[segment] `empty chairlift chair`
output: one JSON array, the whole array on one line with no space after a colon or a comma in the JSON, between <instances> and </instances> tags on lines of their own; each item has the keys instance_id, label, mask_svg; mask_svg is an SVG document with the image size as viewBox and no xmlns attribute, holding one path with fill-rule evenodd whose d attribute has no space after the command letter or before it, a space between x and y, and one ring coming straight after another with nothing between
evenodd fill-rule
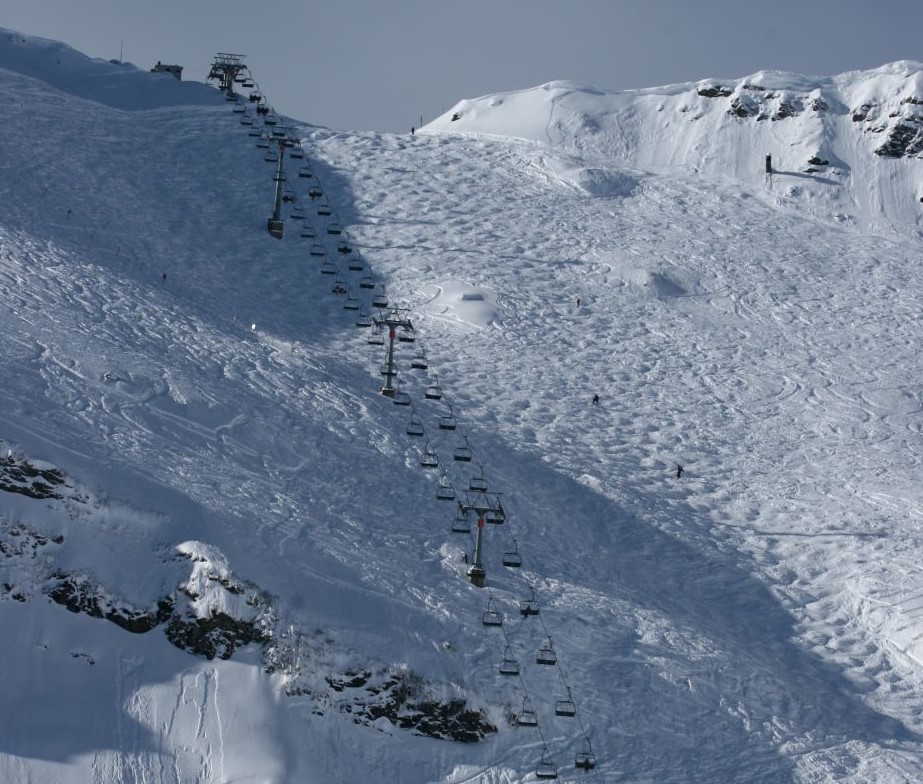
<instances>
[{"instance_id":1,"label":"empty chairlift chair","mask_svg":"<svg viewBox=\"0 0 923 784\"><path fill-rule=\"evenodd\" d=\"M404 326L398 334L398 341L406 343L415 343L416 340L415 333L412 327L408 327Z\"/></svg>"},{"instance_id":2,"label":"empty chairlift chair","mask_svg":"<svg viewBox=\"0 0 923 784\"><path fill-rule=\"evenodd\" d=\"M513 657L511 649L507 644L504 656L498 668L499 674L513 676L518 676L520 673L520 666L518 661Z\"/></svg>"},{"instance_id":3,"label":"empty chairlift chair","mask_svg":"<svg viewBox=\"0 0 923 784\"><path fill-rule=\"evenodd\" d=\"M502 614L497 610L494 599L492 597L488 599L487 609L482 615L482 624L485 626L497 627L502 626L503 622Z\"/></svg>"},{"instance_id":4,"label":"empty chairlift chair","mask_svg":"<svg viewBox=\"0 0 923 784\"><path fill-rule=\"evenodd\" d=\"M365 328L372 327L373 323L372 317L368 312L361 308L360 309L355 322L356 326L360 328Z\"/></svg>"},{"instance_id":5,"label":"empty chairlift chair","mask_svg":"<svg viewBox=\"0 0 923 784\"><path fill-rule=\"evenodd\" d=\"M381 327L379 325L367 338L367 343L370 345L384 345L384 337L382 333Z\"/></svg>"},{"instance_id":6,"label":"empty chairlift chair","mask_svg":"<svg viewBox=\"0 0 923 784\"><path fill-rule=\"evenodd\" d=\"M453 459L460 462L470 462L472 459L472 453L467 441L467 437L465 437L463 443L454 449L453 455Z\"/></svg>"},{"instance_id":7,"label":"empty chairlift chair","mask_svg":"<svg viewBox=\"0 0 923 784\"><path fill-rule=\"evenodd\" d=\"M268 138L261 134L261 135L257 142L256 141L256 146L263 149L266 149L270 147L270 142Z\"/></svg>"},{"instance_id":8,"label":"empty chairlift chair","mask_svg":"<svg viewBox=\"0 0 923 784\"><path fill-rule=\"evenodd\" d=\"M392 400L394 405L403 406L409 406L411 402L409 393L402 391L396 391L394 395Z\"/></svg>"},{"instance_id":9,"label":"empty chairlift chair","mask_svg":"<svg viewBox=\"0 0 923 784\"><path fill-rule=\"evenodd\" d=\"M433 382L425 387L424 394L425 399L436 400L440 400L442 397L442 391L437 379Z\"/></svg>"},{"instance_id":10,"label":"empty chairlift chair","mask_svg":"<svg viewBox=\"0 0 923 784\"><path fill-rule=\"evenodd\" d=\"M323 245L315 241L311 248L309 252L311 256L316 257L325 257L326 253Z\"/></svg>"},{"instance_id":11,"label":"empty chairlift chair","mask_svg":"<svg viewBox=\"0 0 923 784\"><path fill-rule=\"evenodd\" d=\"M367 290L374 289L375 285L374 281L370 275L365 275L360 279L359 284L360 288Z\"/></svg>"},{"instance_id":12,"label":"empty chairlift chair","mask_svg":"<svg viewBox=\"0 0 923 784\"><path fill-rule=\"evenodd\" d=\"M289 152L289 157L293 159L304 159L304 154L303 150L300 146L292 146Z\"/></svg>"},{"instance_id":13,"label":"empty chairlift chair","mask_svg":"<svg viewBox=\"0 0 923 784\"><path fill-rule=\"evenodd\" d=\"M388 305L388 300L386 295L381 291L374 293L372 300L372 306L376 308L386 308Z\"/></svg>"},{"instance_id":14,"label":"empty chairlift chair","mask_svg":"<svg viewBox=\"0 0 923 784\"><path fill-rule=\"evenodd\" d=\"M558 775L556 765L548 754L547 748L543 748L543 752L540 762L537 764L535 772L536 778L544 780L557 779Z\"/></svg>"},{"instance_id":15,"label":"empty chairlift chair","mask_svg":"<svg viewBox=\"0 0 923 784\"><path fill-rule=\"evenodd\" d=\"M310 178L313 176L313 172L310 166L303 166L299 169L298 176L304 178ZM310 197L310 191L309 194Z\"/></svg>"},{"instance_id":16,"label":"empty chairlift chair","mask_svg":"<svg viewBox=\"0 0 923 784\"><path fill-rule=\"evenodd\" d=\"M309 238L313 239L316 238L316 230L310 224L306 223L301 227L300 235L305 238Z\"/></svg>"},{"instance_id":17,"label":"empty chairlift chair","mask_svg":"<svg viewBox=\"0 0 923 784\"><path fill-rule=\"evenodd\" d=\"M262 136L262 132L259 128L251 127L248 131L248 135L251 137L258 137Z\"/></svg>"},{"instance_id":18,"label":"empty chairlift chair","mask_svg":"<svg viewBox=\"0 0 923 784\"><path fill-rule=\"evenodd\" d=\"M440 430L452 431L456 429L457 425L457 421L450 405L448 413L440 415L438 422L438 426Z\"/></svg>"},{"instance_id":19,"label":"empty chairlift chair","mask_svg":"<svg viewBox=\"0 0 923 784\"><path fill-rule=\"evenodd\" d=\"M510 568L520 568L522 565L522 558L515 540L513 539L512 549L508 550L503 553L502 562L503 566Z\"/></svg>"},{"instance_id":20,"label":"empty chairlift chair","mask_svg":"<svg viewBox=\"0 0 923 784\"><path fill-rule=\"evenodd\" d=\"M494 503L485 513L485 521L488 523L497 525L505 523L506 517L499 495L497 496Z\"/></svg>"},{"instance_id":21,"label":"empty chairlift chair","mask_svg":"<svg viewBox=\"0 0 923 784\"><path fill-rule=\"evenodd\" d=\"M300 220L304 220L305 216L304 210L300 206L296 206L292 208L289 218Z\"/></svg>"},{"instance_id":22,"label":"empty chairlift chair","mask_svg":"<svg viewBox=\"0 0 923 784\"><path fill-rule=\"evenodd\" d=\"M557 658L556 653L553 647L551 638L547 637L547 642L542 645L537 652L536 657L536 664L543 665L555 665L557 662Z\"/></svg>"},{"instance_id":23,"label":"empty chairlift chair","mask_svg":"<svg viewBox=\"0 0 923 784\"><path fill-rule=\"evenodd\" d=\"M332 215L332 209L329 205L323 204L317 208L317 212L318 216L324 217L328 217Z\"/></svg>"},{"instance_id":24,"label":"empty chairlift chair","mask_svg":"<svg viewBox=\"0 0 923 784\"><path fill-rule=\"evenodd\" d=\"M554 712L556 716L569 717L574 717L576 714L576 706L571 697L571 693L570 688L567 688L567 697L562 699L556 700Z\"/></svg>"},{"instance_id":25,"label":"empty chairlift chair","mask_svg":"<svg viewBox=\"0 0 923 784\"><path fill-rule=\"evenodd\" d=\"M416 355L411 359L411 368L426 370L428 367L428 361L422 347L421 347Z\"/></svg>"},{"instance_id":26,"label":"empty chairlift chair","mask_svg":"<svg viewBox=\"0 0 923 784\"><path fill-rule=\"evenodd\" d=\"M473 492L483 493L488 490L488 484L486 479L484 476L483 467L478 464L479 474L471 477L469 481L469 490Z\"/></svg>"},{"instance_id":27,"label":"empty chairlift chair","mask_svg":"<svg viewBox=\"0 0 923 784\"><path fill-rule=\"evenodd\" d=\"M531 702L527 696L523 698L522 710L516 716L516 725L522 727L538 727L538 717L532 706Z\"/></svg>"},{"instance_id":28,"label":"empty chairlift chair","mask_svg":"<svg viewBox=\"0 0 923 784\"><path fill-rule=\"evenodd\" d=\"M348 269L352 272L360 272L364 271L364 265L361 258L357 256L352 256L349 260L348 265Z\"/></svg>"},{"instance_id":29,"label":"empty chairlift chair","mask_svg":"<svg viewBox=\"0 0 923 784\"><path fill-rule=\"evenodd\" d=\"M581 769L585 771L589 771L596 767L596 759L588 736L584 736L583 744L580 750L575 753L575 760L574 764L577 769Z\"/></svg>"},{"instance_id":30,"label":"empty chairlift chair","mask_svg":"<svg viewBox=\"0 0 923 784\"><path fill-rule=\"evenodd\" d=\"M342 227L340 223L336 221L331 221L327 227L327 233L331 235L338 235L342 233Z\"/></svg>"},{"instance_id":31,"label":"empty chairlift chair","mask_svg":"<svg viewBox=\"0 0 923 784\"><path fill-rule=\"evenodd\" d=\"M252 126L254 121L252 117L246 116L242 116L239 121L240 124L246 126Z\"/></svg>"},{"instance_id":32,"label":"empty chairlift chair","mask_svg":"<svg viewBox=\"0 0 923 784\"><path fill-rule=\"evenodd\" d=\"M323 274L336 274L337 272L336 264L332 261L328 259L325 259L320 268L320 272Z\"/></svg>"},{"instance_id":33,"label":"empty chairlift chair","mask_svg":"<svg viewBox=\"0 0 923 784\"><path fill-rule=\"evenodd\" d=\"M519 609L522 616L527 617L539 614L540 608L534 592L534 588L530 586L530 597L519 602Z\"/></svg>"},{"instance_id":34,"label":"empty chairlift chair","mask_svg":"<svg viewBox=\"0 0 923 784\"><path fill-rule=\"evenodd\" d=\"M358 297L357 297L350 292L349 291L343 305L344 309L348 310L352 310L356 311L360 309L361 303Z\"/></svg>"},{"instance_id":35,"label":"empty chairlift chair","mask_svg":"<svg viewBox=\"0 0 923 784\"><path fill-rule=\"evenodd\" d=\"M424 427L422 422L416 414L412 413L408 424L406 430L407 435L417 437L422 437L424 434Z\"/></svg>"}]
</instances>

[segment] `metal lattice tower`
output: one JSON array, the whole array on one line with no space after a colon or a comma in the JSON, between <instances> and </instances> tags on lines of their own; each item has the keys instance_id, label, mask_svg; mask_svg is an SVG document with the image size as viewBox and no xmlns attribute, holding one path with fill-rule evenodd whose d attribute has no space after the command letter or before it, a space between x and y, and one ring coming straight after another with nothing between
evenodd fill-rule
<instances>
[{"instance_id":1,"label":"metal lattice tower","mask_svg":"<svg viewBox=\"0 0 923 784\"><path fill-rule=\"evenodd\" d=\"M234 85L237 77L247 71L247 67L244 63L245 55L228 53L217 53L211 66L207 80L219 80L219 89L226 92L229 97L234 95Z\"/></svg>"},{"instance_id":2,"label":"metal lattice tower","mask_svg":"<svg viewBox=\"0 0 923 784\"><path fill-rule=\"evenodd\" d=\"M393 307L384 318L375 319L376 326L387 325L389 329L389 341L388 345L385 375L386 379L385 386L380 390L382 395L394 398L395 392L392 382L398 371L394 370L394 343L398 327L413 334L413 325L405 315L406 311Z\"/></svg>"}]
</instances>

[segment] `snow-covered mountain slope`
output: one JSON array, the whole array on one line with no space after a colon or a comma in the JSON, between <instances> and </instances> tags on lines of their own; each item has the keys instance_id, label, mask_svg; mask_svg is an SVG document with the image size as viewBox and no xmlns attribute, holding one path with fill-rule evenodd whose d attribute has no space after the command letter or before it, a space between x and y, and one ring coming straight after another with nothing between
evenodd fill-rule
<instances>
[{"instance_id":1,"label":"snow-covered mountain slope","mask_svg":"<svg viewBox=\"0 0 923 784\"><path fill-rule=\"evenodd\" d=\"M649 782L911 782L921 766L920 472L919 237L912 222L898 232L890 193L920 180L920 158L884 160L870 149L866 172L888 196L853 222L829 220L764 181L580 142L538 143L510 119L404 137L300 127L307 159L285 158L289 184L318 239L301 237L302 221L288 218L281 242L266 234L274 167L224 100L188 101L187 84L132 70L129 95L89 101L90 86L61 91L42 75L59 49L35 41L30 70L18 66L33 39L6 33L0 51L0 97L13 108L0 149L0 318L3 326L0 433L0 779L13 781L528 782L553 761L562 780ZM501 494L507 521L485 529L486 589L464 578L474 540L451 531L457 506L435 497L440 480L461 492L475 479ZM347 306L385 292L413 320L417 343L396 343L403 407L378 394L383 353ZM764 150L747 132L735 136L729 155L757 161ZM98 62L72 57L68 80L90 84ZM156 84L163 98L128 111L139 84ZM587 737L599 764L587 775L574 767ZM535 653L551 637L560 666L538 666ZM531 704L538 728L509 721ZM520 662L520 678L498 673L506 657ZM577 716L554 715L569 690ZM541 612L523 617L518 602L535 597ZM482 624L488 608L504 614L503 627ZM440 461L435 471L419 464L428 446ZM514 548L524 560L519 570L501 564ZM452 459L466 438L474 460ZM410 367L423 344L429 369ZM440 401L424 395L438 380Z\"/></svg>"},{"instance_id":2,"label":"snow-covered mountain slope","mask_svg":"<svg viewBox=\"0 0 923 784\"><path fill-rule=\"evenodd\" d=\"M608 92L568 82L554 82L522 91L462 101L427 127L434 130L497 134L529 139L575 154L579 160L565 172L575 185L592 193L604 192L611 184L597 181L596 166L600 162L663 172L682 171L760 189L766 179L766 156L772 157L773 189L781 202L795 204L801 212L867 230L918 234L923 227L923 176L919 163L923 156L923 63L902 60L871 71L859 71L822 79L766 70L742 79L708 80L635 91Z\"/></svg>"}]
</instances>

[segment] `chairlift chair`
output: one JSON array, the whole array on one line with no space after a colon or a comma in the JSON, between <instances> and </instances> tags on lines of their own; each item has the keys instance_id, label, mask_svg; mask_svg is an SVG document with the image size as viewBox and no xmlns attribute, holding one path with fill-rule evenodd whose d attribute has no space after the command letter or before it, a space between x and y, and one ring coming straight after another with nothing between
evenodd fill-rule
<instances>
[{"instance_id":1,"label":"chairlift chair","mask_svg":"<svg viewBox=\"0 0 923 784\"><path fill-rule=\"evenodd\" d=\"M575 759L574 764L576 768L586 771L592 770L596 765L596 758L593 752L589 737L585 736L581 749L575 753Z\"/></svg>"},{"instance_id":2,"label":"chairlift chair","mask_svg":"<svg viewBox=\"0 0 923 784\"><path fill-rule=\"evenodd\" d=\"M543 665L555 665L557 662L557 656L552 644L550 636L545 643L538 649L536 656L536 664Z\"/></svg>"},{"instance_id":3,"label":"chairlift chair","mask_svg":"<svg viewBox=\"0 0 923 784\"><path fill-rule=\"evenodd\" d=\"M501 662L498 668L499 674L505 675L516 676L520 675L520 666L518 661L513 657L511 649L509 645L507 645L503 660Z\"/></svg>"},{"instance_id":4,"label":"chairlift chair","mask_svg":"<svg viewBox=\"0 0 923 784\"><path fill-rule=\"evenodd\" d=\"M261 104L256 107L257 114L264 118L264 122L269 113L269 108L266 106ZM251 100L255 102L259 102L261 100L261 96L255 99L251 95Z\"/></svg>"},{"instance_id":5,"label":"chairlift chair","mask_svg":"<svg viewBox=\"0 0 923 784\"><path fill-rule=\"evenodd\" d=\"M537 600L535 596L534 588L530 586L530 598L519 601L519 607L520 613L523 617L527 617L539 614L540 608Z\"/></svg>"},{"instance_id":6,"label":"chairlift chair","mask_svg":"<svg viewBox=\"0 0 923 784\"><path fill-rule=\"evenodd\" d=\"M498 496L496 506L492 507L486 514L486 522L493 524L504 524L506 517L505 511L503 508L502 503Z\"/></svg>"},{"instance_id":7,"label":"chairlift chair","mask_svg":"<svg viewBox=\"0 0 923 784\"><path fill-rule=\"evenodd\" d=\"M335 294L339 296L345 296L348 292L348 288L345 283L345 281L340 275L337 271L337 276L331 291Z\"/></svg>"},{"instance_id":8,"label":"chairlift chair","mask_svg":"<svg viewBox=\"0 0 923 784\"><path fill-rule=\"evenodd\" d=\"M406 343L414 343L416 340L415 334L412 327L410 328L405 327L398 333L398 341Z\"/></svg>"},{"instance_id":9,"label":"chairlift chair","mask_svg":"<svg viewBox=\"0 0 923 784\"><path fill-rule=\"evenodd\" d=\"M254 83L251 79L247 78L245 78L241 83L242 87L246 89L249 89L254 87Z\"/></svg>"},{"instance_id":10,"label":"chairlift chair","mask_svg":"<svg viewBox=\"0 0 923 784\"><path fill-rule=\"evenodd\" d=\"M345 255L352 253L352 248L346 240L339 242L337 249L338 253Z\"/></svg>"},{"instance_id":11,"label":"chairlift chair","mask_svg":"<svg viewBox=\"0 0 923 784\"><path fill-rule=\"evenodd\" d=\"M384 338L380 330L372 332L367 338L367 343L370 345L384 345Z\"/></svg>"},{"instance_id":12,"label":"chairlift chair","mask_svg":"<svg viewBox=\"0 0 923 784\"><path fill-rule=\"evenodd\" d=\"M323 274L337 274L337 269L335 263L328 259L326 259L322 264L319 271Z\"/></svg>"},{"instance_id":13,"label":"chairlift chair","mask_svg":"<svg viewBox=\"0 0 923 784\"><path fill-rule=\"evenodd\" d=\"M403 406L410 406L411 402L410 396L408 392L396 391L393 397L393 401L394 405Z\"/></svg>"},{"instance_id":14,"label":"chairlift chair","mask_svg":"<svg viewBox=\"0 0 923 784\"><path fill-rule=\"evenodd\" d=\"M311 200L314 200L321 197L323 193L319 187L313 187L308 190L308 195ZM312 176L309 169L309 173L303 176L309 177Z\"/></svg>"},{"instance_id":15,"label":"chairlift chair","mask_svg":"<svg viewBox=\"0 0 923 784\"><path fill-rule=\"evenodd\" d=\"M311 256L318 257L323 257L327 254L323 245L315 241L311 248L309 252Z\"/></svg>"},{"instance_id":16,"label":"chairlift chair","mask_svg":"<svg viewBox=\"0 0 923 784\"><path fill-rule=\"evenodd\" d=\"M455 492L450 480L444 472L440 477L436 493L437 500L455 500L456 496Z\"/></svg>"},{"instance_id":17,"label":"chairlift chair","mask_svg":"<svg viewBox=\"0 0 923 784\"><path fill-rule=\"evenodd\" d=\"M242 104L238 103L233 107L232 111L239 114L243 113L246 111L246 107Z\"/></svg>"},{"instance_id":18,"label":"chairlift chair","mask_svg":"<svg viewBox=\"0 0 923 784\"><path fill-rule=\"evenodd\" d=\"M554 712L556 716L569 717L574 717L576 714L576 706L571 697L571 692L569 686L567 689L567 698L556 700L555 705Z\"/></svg>"},{"instance_id":19,"label":"chairlift chair","mask_svg":"<svg viewBox=\"0 0 923 784\"><path fill-rule=\"evenodd\" d=\"M371 327L373 322L371 316L365 311L360 309L360 311L356 319L356 326L362 328L366 328Z\"/></svg>"},{"instance_id":20,"label":"chairlift chair","mask_svg":"<svg viewBox=\"0 0 923 784\"><path fill-rule=\"evenodd\" d=\"M535 772L536 778L544 780L557 779L558 775L556 765L549 757L547 753L547 748L544 748L541 761L537 764Z\"/></svg>"},{"instance_id":21,"label":"chairlift chair","mask_svg":"<svg viewBox=\"0 0 923 784\"><path fill-rule=\"evenodd\" d=\"M433 469L438 468L438 457L432 446L428 443L420 458L420 464L422 468Z\"/></svg>"},{"instance_id":22,"label":"chairlift chair","mask_svg":"<svg viewBox=\"0 0 923 784\"><path fill-rule=\"evenodd\" d=\"M269 139L261 134L259 139L255 145L259 148L269 148L270 144Z\"/></svg>"},{"instance_id":23,"label":"chairlift chair","mask_svg":"<svg viewBox=\"0 0 923 784\"><path fill-rule=\"evenodd\" d=\"M299 169L298 176L304 178L311 178L313 175L311 168L307 166L304 166ZM310 197L310 191L309 194Z\"/></svg>"},{"instance_id":24,"label":"chairlift chair","mask_svg":"<svg viewBox=\"0 0 923 784\"><path fill-rule=\"evenodd\" d=\"M442 398L442 391L437 381L426 386L424 392L424 399L439 400Z\"/></svg>"},{"instance_id":25,"label":"chairlift chair","mask_svg":"<svg viewBox=\"0 0 923 784\"><path fill-rule=\"evenodd\" d=\"M269 149L264 156L264 160L268 162L278 162L279 158L278 159L278 154L274 149Z\"/></svg>"},{"instance_id":26,"label":"chairlift chair","mask_svg":"<svg viewBox=\"0 0 923 784\"><path fill-rule=\"evenodd\" d=\"M244 116L239 119L239 124L246 126L252 126L254 121L252 117Z\"/></svg>"},{"instance_id":27,"label":"chairlift chair","mask_svg":"<svg viewBox=\"0 0 923 784\"><path fill-rule=\"evenodd\" d=\"M426 370L428 367L428 361L422 349L411 359L411 368Z\"/></svg>"},{"instance_id":28,"label":"chairlift chair","mask_svg":"<svg viewBox=\"0 0 923 784\"><path fill-rule=\"evenodd\" d=\"M370 275L366 275L360 279L359 286L363 289L373 289L375 285L374 281Z\"/></svg>"},{"instance_id":29,"label":"chairlift chair","mask_svg":"<svg viewBox=\"0 0 923 784\"><path fill-rule=\"evenodd\" d=\"M268 113L268 109L264 116L264 124L268 126L275 126L278 122L278 118Z\"/></svg>"},{"instance_id":30,"label":"chairlift chair","mask_svg":"<svg viewBox=\"0 0 923 784\"><path fill-rule=\"evenodd\" d=\"M484 626L497 627L502 626L503 622L502 614L496 609L493 597L488 599L487 609L482 615L482 623Z\"/></svg>"},{"instance_id":31,"label":"chairlift chair","mask_svg":"<svg viewBox=\"0 0 923 784\"><path fill-rule=\"evenodd\" d=\"M532 706L531 702L527 696L523 698L523 705L522 709L516 716L516 725L522 727L538 727L538 717Z\"/></svg>"},{"instance_id":32,"label":"chairlift chair","mask_svg":"<svg viewBox=\"0 0 923 784\"><path fill-rule=\"evenodd\" d=\"M415 413L412 413L410 420L406 428L407 435L417 437L422 437L424 434L424 427L422 421L417 417Z\"/></svg>"},{"instance_id":33,"label":"chairlift chair","mask_svg":"<svg viewBox=\"0 0 923 784\"><path fill-rule=\"evenodd\" d=\"M381 375L387 376L389 375L394 376L398 375L397 369L390 366L387 362L383 362L380 366L379 370Z\"/></svg>"},{"instance_id":34,"label":"chairlift chair","mask_svg":"<svg viewBox=\"0 0 923 784\"><path fill-rule=\"evenodd\" d=\"M289 153L289 157L293 159L304 159L304 153L303 149L299 146L295 146L290 149Z\"/></svg>"},{"instance_id":35,"label":"chairlift chair","mask_svg":"<svg viewBox=\"0 0 923 784\"><path fill-rule=\"evenodd\" d=\"M355 272L360 272L364 270L364 265L361 258L355 257L351 257L348 263L348 270Z\"/></svg>"},{"instance_id":36,"label":"chairlift chair","mask_svg":"<svg viewBox=\"0 0 923 784\"><path fill-rule=\"evenodd\" d=\"M327 233L331 235L338 235L342 233L342 225L335 221L331 221L327 227Z\"/></svg>"},{"instance_id":37,"label":"chairlift chair","mask_svg":"<svg viewBox=\"0 0 923 784\"><path fill-rule=\"evenodd\" d=\"M317 212L318 216L327 217L332 215L332 209L329 205L323 204L317 207Z\"/></svg>"},{"instance_id":38,"label":"chairlift chair","mask_svg":"<svg viewBox=\"0 0 923 784\"><path fill-rule=\"evenodd\" d=\"M235 83L242 84L246 79L245 75L239 73L235 75L233 80Z\"/></svg>"},{"instance_id":39,"label":"chairlift chair","mask_svg":"<svg viewBox=\"0 0 923 784\"><path fill-rule=\"evenodd\" d=\"M262 95L258 92L252 92L249 96L249 101L253 103L258 103L262 101ZM258 108L263 108L262 106Z\"/></svg>"},{"instance_id":40,"label":"chairlift chair","mask_svg":"<svg viewBox=\"0 0 923 784\"><path fill-rule=\"evenodd\" d=\"M469 483L469 491L481 493L488 491L488 484L483 473L483 467L479 465L479 475L471 477Z\"/></svg>"},{"instance_id":41,"label":"chairlift chair","mask_svg":"<svg viewBox=\"0 0 923 784\"><path fill-rule=\"evenodd\" d=\"M301 236L307 238L312 238L312 239L316 237L316 230L309 224L305 223L302 228L300 232Z\"/></svg>"},{"instance_id":42,"label":"chairlift chair","mask_svg":"<svg viewBox=\"0 0 923 784\"><path fill-rule=\"evenodd\" d=\"M273 127L270 133L272 139L279 140L285 140L287 135L285 129L276 127Z\"/></svg>"},{"instance_id":43,"label":"chairlift chair","mask_svg":"<svg viewBox=\"0 0 923 784\"><path fill-rule=\"evenodd\" d=\"M517 546L515 539L513 539L512 549L504 552L503 554L502 561L503 566L511 568L521 568L522 564L522 559Z\"/></svg>"},{"instance_id":44,"label":"chairlift chair","mask_svg":"<svg viewBox=\"0 0 923 784\"><path fill-rule=\"evenodd\" d=\"M248 132L249 137L259 137L262 135L262 131L258 128L254 127L251 127Z\"/></svg>"},{"instance_id":45,"label":"chairlift chair","mask_svg":"<svg viewBox=\"0 0 923 784\"><path fill-rule=\"evenodd\" d=\"M452 532L459 534L469 534L471 531L471 524L465 508L460 503L457 507L455 518L452 527Z\"/></svg>"},{"instance_id":46,"label":"chairlift chair","mask_svg":"<svg viewBox=\"0 0 923 784\"><path fill-rule=\"evenodd\" d=\"M350 293L349 293L346 298L343 305L344 309L349 310L359 310L361 306L361 302L357 297Z\"/></svg>"},{"instance_id":47,"label":"chairlift chair","mask_svg":"<svg viewBox=\"0 0 923 784\"><path fill-rule=\"evenodd\" d=\"M297 206L291 209L289 217L293 219L303 220L305 217L304 211L301 207Z\"/></svg>"},{"instance_id":48,"label":"chairlift chair","mask_svg":"<svg viewBox=\"0 0 923 784\"><path fill-rule=\"evenodd\" d=\"M382 293L377 293L373 296L372 303L373 307L380 308L386 308L388 304L388 300L386 296Z\"/></svg>"},{"instance_id":49,"label":"chairlift chair","mask_svg":"<svg viewBox=\"0 0 923 784\"><path fill-rule=\"evenodd\" d=\"M470 462L472 459L472 452L467 441L467 437L465 437L463 444L456 447L453 453L453 459L460 462Z\"/></svg>"}]
</instances>

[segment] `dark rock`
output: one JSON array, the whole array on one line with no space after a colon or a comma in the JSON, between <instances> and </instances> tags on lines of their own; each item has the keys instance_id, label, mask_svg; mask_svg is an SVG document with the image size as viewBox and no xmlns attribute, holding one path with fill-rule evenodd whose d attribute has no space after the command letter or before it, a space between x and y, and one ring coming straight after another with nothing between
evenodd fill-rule
<instances>
[{"instance_id":1,"label":"dark rock","mask_svg":"<svg viewBox=\"0 0 923 784\"><path fill-rule=\"evenodd\" d=\"M751 99L744 98L743 96L737 96L732 101L727 111L728 114L742 118L745 117L756 115L759 111Z\"/></svg>"},{"instance_id":2,"label":"dark rock","mask_svg":"<svg viewBox=\"0 0 923 784\"><path fill-rule=\"evenodd\" d=\"M829 165L829 161L820 157L815 155L806 162L809 164L815 166L825 166Z\"/></svg>"},{"instance_id":3,"label":"dark rock","mask_svg":"<svg viewBox=\"0 0 923 784\"><path fill-rule=\"evenodd\" d=\"M918 128L904 122L898 122L890 129L887 140L875 150L875 154L884 157L892 158L913 157L923 155L923 128Z\"/></svg>"},{"instance_id":4,"label":"dark rock","mask_svg":"<svg viewBox=\"0 0 923 784\"><path fill-rule=\"evenodd\" d=\"M166 636L173 645L192 654L202 656L210 660L217 656L222 659L230 659L237 648L253 643L266 644L270 639L269 634L251 621L240 620L219 612L208 618L192 618L173 616L166 627Z\"/></svg>"},{"instance_id":5,"label":"dark rock","mask_svg":"<svg viewBox=\"0 0 923 784\"><path fill-rule=\"evenodd\" d=\"M696 91L700 96L712 98L721 97L727 97L733 94L733 89L718 85L712 85L700 88Z\"/></svg>"},{"instance_id":6,"label":"dark rock","mask_svg":"<svg viewBox=\"0 0 923 784\"><path fill-rule=\"evenodd\" d=\"M858 122L866 120L874 107L873 104L866 103L855 109L852 115L852 119L854 122Z\"/></svg>"}]
</instances>

